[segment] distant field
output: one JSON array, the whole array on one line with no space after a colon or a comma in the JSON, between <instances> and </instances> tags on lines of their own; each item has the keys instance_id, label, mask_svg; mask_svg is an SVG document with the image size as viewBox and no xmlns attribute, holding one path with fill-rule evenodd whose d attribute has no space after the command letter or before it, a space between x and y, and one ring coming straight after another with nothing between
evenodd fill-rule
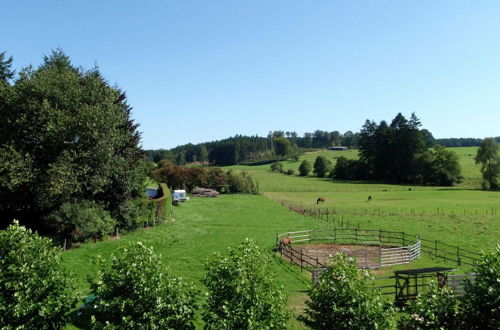
<instances>
[{"instance_id":1,"label":"distant field","mask_svg":"<svg viewBox=\"0 0 500 330\"><path fill-rule=\"evenodd\" d=\"M493 249L499 241L500 233L500 193L479 190L481 177L479 167L473 160L477 150L476 146L468 148L449 148L459 154L464 182L454 187L437 187L406 185L397 185L351 182L336 182L327 178L306 177L292 176L270 172L269 165L255 166L233 166L232 168L246 171L258 181L262 194L270 198L305 208L317 208L336 213L336 217L342 217L352 225L359 225L363 228L370 229L402 230L415 233L434 240L438 239L472 249ZM340 155L350 158L357 157L357 151L328 151L324 150L304 155L298 162L283 162L285 170L291 168L297 170L301 160L306 159L312 163L318 155L323 155L334 163ZM319 205L314 204L319 196L326 198L326 203ZM368 196L372 196L372 200L368 202Z\"/></svg>"}]
</instances>

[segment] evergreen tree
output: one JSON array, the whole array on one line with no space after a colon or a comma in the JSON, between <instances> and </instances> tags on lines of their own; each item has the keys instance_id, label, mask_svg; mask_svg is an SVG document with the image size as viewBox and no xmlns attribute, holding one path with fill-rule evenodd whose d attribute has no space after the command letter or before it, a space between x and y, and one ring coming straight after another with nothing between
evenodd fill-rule
<instances>
[{"instance_id":1,"label":"evergreen tree","mask_svg":"<svg viewBox=\"0 0 500 330\"><path fill-rule=\"evenodd\" d=\"M316 176L321 178L326 176L329 170L329 161L323 156L317 156L313 166L314 169L313 172Z\"/></svg>"},{"instance_id":2,"label":"evergreen tree","mask_svg":"<svg viewBox=\"0 0 500 330\"><path fill-rule=\"evenodd\" d=\"M311 171L312 170L311 165L307 160L303 160L299 167L299 172L300 176L308 176Z\"/></svg>"}]
</instances>

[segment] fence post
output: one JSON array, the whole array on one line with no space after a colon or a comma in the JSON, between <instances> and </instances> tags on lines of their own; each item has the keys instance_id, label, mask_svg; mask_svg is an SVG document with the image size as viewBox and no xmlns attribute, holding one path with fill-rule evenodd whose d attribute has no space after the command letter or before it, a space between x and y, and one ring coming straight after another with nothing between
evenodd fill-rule
<instances>
[{"instance_id":1,"label":"fence post","mask_svg":"<svg viewBox=\"0 0 500 330\"><path fill-rule=\"evenodd\" d=\"M459 265L461 265L460 254L460 250L458 245L457 247L457 265L461 266Z\"/></svg>"},{"instance_id":2,"label":"fence post","mask_svg":"<svg viewBox=\"0 0 500 330\"><path fill-rule=\"evenodd\" d=\"M365 268L368 269L368 247L369 246L365 245Z\"/></svg>"},{"instance_id":3,"label":"fence post","mask_svg":"<svg viewBox=\"0 0 500 330\"><path fill-rule=\"evenodd\" d=\"M303 267L303 250L301 249L300 263L301 271L302 273Z\"/></svg>"},{"instance_id":4,"label":"fence post","mask_svg":"<svg viewBox=\"0 0 500 330\"><path fill-rule=\"evenodd\" d=\"M356 245L358 242L358 228L355 228L355 233Z\"/></svg>"},{"instance_id":5,"label":"fence post","mask_svg":"<svg viewBox=\"0 0 500 330\"><path fill-rule=\"evenodd\" d=\"M63 250L66 250L67 244L67 239L66 238L64 239Z\"/></svg>"}]
</instances>

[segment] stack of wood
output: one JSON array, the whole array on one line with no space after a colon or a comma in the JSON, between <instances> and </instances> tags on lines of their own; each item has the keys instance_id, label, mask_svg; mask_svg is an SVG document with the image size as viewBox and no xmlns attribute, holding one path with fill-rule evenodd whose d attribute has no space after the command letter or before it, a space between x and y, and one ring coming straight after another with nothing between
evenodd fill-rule
<instances>
[{"instance_id":1,"label":"stack of wood","mask_svg":"<svg viewBox=\"0 0 500 330\"><path fill-rule=\"evenodd\" d=\"M191 195L195 197L217 197L219 196L219 192L215 191L217 190L207 188L203 188L197 187L192 191Z\"/></svg>"}]
</instances>

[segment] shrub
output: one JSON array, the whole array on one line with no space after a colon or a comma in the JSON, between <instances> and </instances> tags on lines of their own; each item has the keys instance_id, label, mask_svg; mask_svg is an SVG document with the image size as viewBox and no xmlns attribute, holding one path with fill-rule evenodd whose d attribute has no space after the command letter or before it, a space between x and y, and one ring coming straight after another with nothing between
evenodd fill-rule
<instances>
[{"instance_id":1,"label":"shrub","mask_svg":"<svg viewBox=\"0 0 500 330\"><path fill-rule=\"evenodd\" d=\"M60 267L60 250L53 247L50 239L43 238L15 222L6 231L0 231L0 322L2 329L52 329L64 327L68 320L68 314L74 307L76 303L76 294L68 273Z\"/></svg>"},{"instance_id":2,"label":"shrub","mask_svg":"<svg viewBox=\"0 0 500 330\"><path fill-rule=\"evenodd\" d=\"M311 165L307 160L303 160L300 166L299 167L299 172L300 176L308 176L312 169Z\"/></svg>"},{"instance_id":3,"label":"shrub","mask_svg":"<svg viewBox=\"0 0 500 330\"><path fill-rule=\"evenodd\" d=\"M318 282L311 290L309 294L309 299L306 303L306 317L301 317L305 323L315 329L383 329L392 328L394 324L394 310L390 305L382 303L379 292L375 290L367 273L358 272L355 259L347 259L344 254L338 254L331 259L332 263L320 276Z\"/></svg>"},{"instance_id":4,"label":"shrub","mask_svg":"<svg viewBox=\"0 0 500 330\"><path fill-rule=\"evenodd\" d=\"M496 250L489 253L483 253L482 257L482 261L475 265L475 276L474 281L466 282L463 303L461 307L461 312L464 328L473 329L500 329L500 246L497 245Z\"/></svg>"},{"instance_id":5,"label":"shrub","mask_svg":"<svg viewBox=\"0 0 500 330\"><path fill-rule=\"evenodd\" d=\"M70 202L62 204L58 209L46 218L50 226L54 226L57 230L59 234L66 238L69 238L73 241L83 241L91 239L97 240L113 232L116 222L107 211L93 201L82 200L78 202Z\"/></svg>"},{"instance_id":6,"label":"shrub","mask_svg":"<svg viewBox=\"0 0 500 330\"><path fill-rule=\"evenodd\" d=\"M87 312L92 315L92 323L95 328L105 328L152 329L192 329L197 305L195 301L195 292L193 286L188 286L179 279L169 277L162 268L160 259L153 251L152 247L146 247L141 241L122 248L120 254L112 256L111 265L107 267L101 267L98 274L98 281L91 284L92 291L95 295L95 299Z\"/></svg>"},{"instance_id":7,"label":"shrub","mask_svg":"<svg viewBox=\"0 0 500 330\"><path fill-rule=\"evenodd\" d=\"M278 287L275 281L275 276L268 271L269 259L263 256L254 242L246 239L236 248L229 248L229 256L224 257L219 254L215 254L215 259L205 265L206 273L203 282L208 289L206 306L203 312L203 319L206 323L206 328L211 329L280 329L285 328L286 322L289 317L289 312L285 310L286 306L286 297L282 287Z\"/></svg>"},{"instance_id":8,"label":"shrub","mask_svg":"<svg viewBox=\"0 0 500 330\"><path fill-rule=\"evenodd\" d=\"M458 300L449 289L445 288L439 289L434 282L431 282L429 291L418 296L416 300L410 302L406 310L410 316L402 318L399 323L399 329L455 329L459 326L458 317Z\"/></svg>"},{"instance_id":9,"label":"shrub","mask_svg":"<svg viewBox=\"0 0 500 330\"><path fill-rule=\"evenodd\" d=\"M256 185L250 176L249 177L245 171L238 173L240 174L235 174L232 170L228 170L226 174L227 180L228 190L225 192L232 193L249 193L253 194L258 193L258 189Z\"/></svg>"},{"instance_id":10,"label":"shrub","mask_svg":"<svg viewBox=\"0 0 500 330\"><path fill-rule=\"evenodd\" d=\"M279 173L283 172L283 164L280 162L275 162L273 163L272 163L270 167L271 167L271 171L276 172L281 172Z\"/></svg>"},{"instance_id":11,"label":"shrub","mask_svg":"<svg viewBox=\"0 0 500 330\"><path fill-rule=\"evenodd\" d=\"M287 175L294 175L295 171L293 169L289 169L284 173Z\"/></svg>"},{"instance_id":12,"label":"shrub","mask_svg":"<svg viewBox=\"0 0 500 330\"><path fill-rule=\"evenodd\" d=\"M317 156L313 166L314 168L313 173L315 173L317 177L325 177L329 170L330 162L323 156Z\"/></svg>"}]
</instances>

